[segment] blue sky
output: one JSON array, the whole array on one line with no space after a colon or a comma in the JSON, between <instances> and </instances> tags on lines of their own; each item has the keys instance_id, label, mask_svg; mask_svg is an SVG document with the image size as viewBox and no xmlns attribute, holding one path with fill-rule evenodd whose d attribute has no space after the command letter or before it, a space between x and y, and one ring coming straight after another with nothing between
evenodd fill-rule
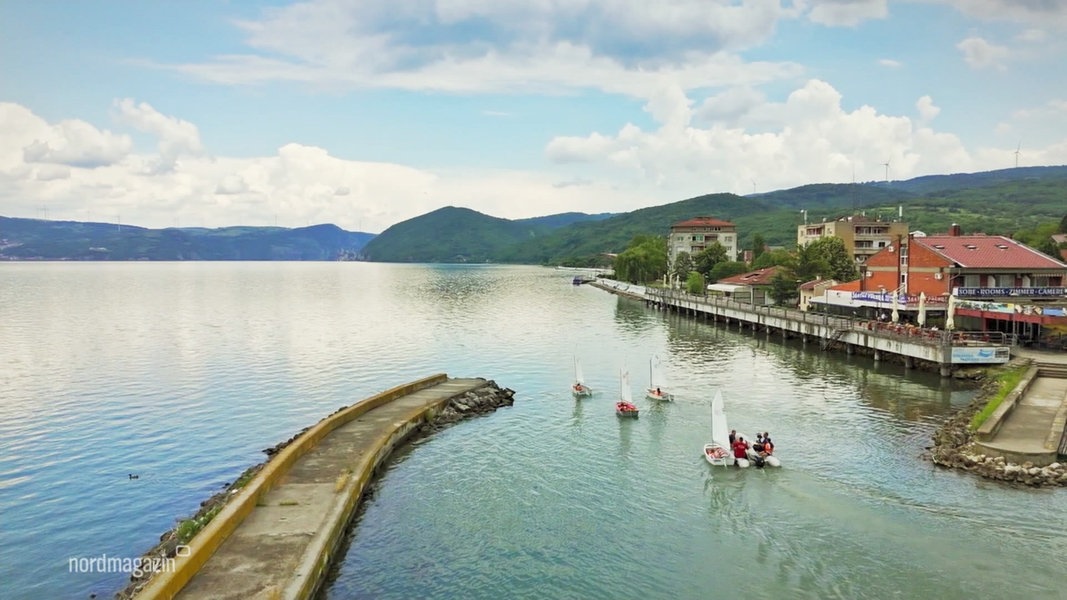
<instances>
[{"instance_id":1,"label":"blue sky","mask_svg":"<svg viewBox=\"0 0 1067 600\"><path fill-rule=\"evenodd\" d=\"M144 2L43 0L0 4L0 215L115 222L149 226L303 225L330 222L351 230L380 232L394 223L452 204L507 219L567 212L622 212L715 192L749 194L815 183L881 180L910 178L921 175L1067 163L1067 83L1060 60L1067 55L1067 3L1054 0L444 0L367 0Z\"/></svg>"}]
</instances>

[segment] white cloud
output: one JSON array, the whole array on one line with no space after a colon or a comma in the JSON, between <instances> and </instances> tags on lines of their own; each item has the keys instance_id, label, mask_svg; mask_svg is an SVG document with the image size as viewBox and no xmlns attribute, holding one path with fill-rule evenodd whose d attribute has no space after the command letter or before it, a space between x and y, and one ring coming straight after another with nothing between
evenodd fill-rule
<instances>
[{"instance_id":1,"label":"white cloud","mask_svg":"<svg viewBox=\"0 0 1067 600\"><path fill-rule=\"evenodd\" d=\"M284 80L327 88L367 87L456 92L559 93L561 89L595 88L642 98L669 78L684 89L732 85L750 85L795 76L800 69L790 62L745 64L735 52L763 43L772 35L777 21L791 16L776 0L665 0L648 4L626 0L525 1L431 0L423 2L386 0L316 0L265 11L260 19L237 22L252 52L217 56L206 62L166 66L221 84L255 84ZM434 36L421 35L432 28Z\"/></svg>"},{"instance_id":2,"label":"white cloud","mask_svg":"<svg viewBox=\"0 0 1067 600\"><path fill-rule=\"evenodd\" d=\"M967 64L975 69L995 68L1002 71L1005 67L1004 61L1008 58L1009 52L1006 47L995 45L979 37L969 37L958 43L956 47L961 51Z\"/></svg>"},{"instance_id":3,"label":"white cloud","mask_svg":"<svg viewBox=\"0 0 1067 600\"><path fill-rule=\"evenodd\" d=\"M559 185L560 173L478 170L431 171L398 164L354 161L334 157L323 148L298 144L284 144L274 155L244 158L209 156L206 152L185 156L166 170L148 168L160 162L159 156L131 154L92 169L27 161L23 147L42 135L60 130L18 104L0 103L0 205L9 216L34 216L41 205L48 205L51 219L114 221L152 227L174 226L174 222L209 227L240 224L297 226L328 221L350 230L378 232L393 224L448 205L465 206L497 217L521 218L568 211L606 212L647 205L648 199L641 190L619 190L590 176L573 185ZM144 110L157 124L184 123L179 119ZM162 124L158 129L162 138L193 140L168 131Z\"/></svg>"},{"instance_id":4,"label":"white cloud","mask_svg":"<svg viewBox=\"0 0 1067 600\"><path fill-rule=\"evenodd\" d=\"M923 122L927 122L935 118L940 113L941 109L934 104L932 98L928 95L920 97L916 103L916 107Z\"/></svg>"},{"instance_id":5,"label":"white cloud","mask_svg":"<svg viewBox=\"0 0 1067 600\"><path fill-rule=\"evenodd\" d=\"M1044 27L1062 27L1067 26L1067 4L1059 0L926 0L952 6L957 10L966 15L992 21L1005 21L1034 24Z\"/></svg>"},{"instance_id":6,"label":"white cloud","mask_svg":"<svg viewBox=\"0 0 1067 600\"><path fill-rule=\"evenodd\" d=\"M130 125L143 132L157 137L160 163L158 167L164 170L172 169L180 155L196 155L204 152L196 126L186 121L161 114L145 101L139 104L128 98L116 102L114 107L118 109L118 118L120 122Z\"/></svg>"},{"instance_id":7,"label":"white cloud","mask_svg":"<svg viewBox=\"0 0 1067 600\"><path fill-rule=\"evenodd\" d=\"M11 103L0 103L0 138L4 142L0 154L0 171L25 168L34 164L49 164L83 168L95 168L120 162L131 150L132 140L127 136L99 129L84 121L73 119L60 121L52 126L24 107ZM57 171L48 171L54 175Z\"/></svg>"},{"instance_id":8,"label":"white cloud","mask_svg":"<svg viewBox=\"0 0 1067 600\"><path fill-rule=\"evenodd\" d=\"M855 26L867 20L884 18L888 16L887 0L810 0L810 10L808 17L811 21L825 25L834 26Z\"/></svg>"},{"instance_id":9,"label":"white cloud","mask_svg":"<svg viewBox=\"0 0 1067 600\"><path fill-rule=\"evenodd\" d=\"M243 193L249 191L248 183L239 175L227 175L218 183L215 190L215 194L224 195L234 195Z\"/></svg>"},{"instance_id":10,"label":"white cloud","mask_svg":"<svg viewBox=\"0 0 1067 600\"><path fill-rule=\"evenodd\" d=\"M732 123L763 103L765 99L764 95L751 87L732 87L716 95L707 98L694 113L694 117L703 123L707 123L715 121L728 123Z\"/></svg>"},{"instance_id":11,"label":"white cloud","mask_svg":"<svg viewBox=\"0 0 1067 600\"><path fill-rule=\"evenodd\" d=\"M893 180L928 174L1001 168L1012 164L1011 147L967 149L955 135L933 130L928 123L939 111L929 96L916 101L919 118L883 114L868 105L845 111L840 93L829 83L811 79L780 102L769 102L745 85L712 96L697 109L679 86L660 85L645 106L657 123L646 129L629 122L614 132L552 138L544 149L553 166L542 171L463 169L419 169L400 164L344 160L319 147L290 143L267 155L243 158L212 156L206 151L181 156L169 170L147 169L161 159L153 154L131 154L91 169L28 161L23 149L35 139L58 128L17 104L0 104L0 205L11 216L31 216L44 204L55 219L114 220L152 227L182 224L210 227L240 224L298 226L329 221L350 230L380 231L396 223L451 204L506 218L523 218L570 211L619 212L712 192L750 193L754 180L760 190L781 189L814 182L842 182L883 178L883 163L890 160ZM1067 163L1067 143L1057 140L1045 146L1023 149L1027 164ZM1067 104L1060 101L1033 108L1063 117ZM99 137L121 140L124 136L93 129ZM158 123L183 123L180 119L159 114ZM159 134L170 139L200 140L174 133Z\"/></svg>"},{"instance_id":12,"label":"white cloud","mask_svg":"<svg viewBox=\"0 0 1067 600\"><path fill-rule=\"evenodd\" d=\"M882 58L884 59L879 59L878 64L884 67L894 69L898 69L903 67L903 63L893 59Z\"/></svg>"},{"instance_id":13,"label":"white cloud","mask_svg":"<svg viewBox=\"0 0 1067 600\"><path fill-rule=\"evenodd\" d=\"M586 169L608 168L639 185L650 185L660 189L677 191L676 199L715 190L748 194L755 180L760 189L780 189L813 182L850 182L854 168L858 180L883 179L883 162L890 161L892 179L903 179L924 174L969 171L1004 167L998 152L969 151L957 136L933 130L907 117L881 114L867 105L848 112L841 107L841 94L825 81L813 80L791 93L784 103L770 103L755 107L734 123L716 122L709 126L663 127L650 132L629 124L613 136L598 134L554 138L547 146L548 157L561 163L583 160ZM924 123L939 112L930 97L922 97L916 104Z\"/></svg>"},{"instance_id":14,"label":"white cloud","mask_svg":"<svg viewBox=\"0 0 1067 600\"><path fill-rule=\"evenodd\" d=\"M1016 39L1021 42L1028 43L1040 43L1045 41L1048 37L1046 30L1033 28L1024 31L1017 35Z\"/></svg>"}]
</instances>

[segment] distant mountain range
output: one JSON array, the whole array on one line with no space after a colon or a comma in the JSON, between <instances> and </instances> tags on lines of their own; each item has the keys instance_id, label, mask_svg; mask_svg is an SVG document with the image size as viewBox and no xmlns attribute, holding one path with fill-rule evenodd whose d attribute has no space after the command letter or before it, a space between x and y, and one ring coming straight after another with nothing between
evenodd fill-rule
<instances>
[{"instance_id":1,"label":"distant mountain range","mask_svg":"<svg viewBox=\"0 0 1067 600\"><path fill-rule=\"evenodd\" d=\"M636 234L665 235L672 223L696 216L712 216L736 223L744 248L757 233L769 244L789 247L796 243L796 227L805 220L819 221L857 213L890 220L902 217L910 229L933 233L946 231L955 222L965 231L1007 235L1061 219L1067 214L1067 166L1018 168L979 173L927 176L904 181L849 184L815 184L757 195L712 194L619 214L568 213L518 220L497 218L464 208L446 207L393 225L379 235L345 231L331 224L301 228L253 227L148 229L115 224L50 221L0 217L0 260L368 260L384 262L489 262L589 265L605 263L604 254L621 252Z\"/></svg>"},{"instance_id":2,"label":"distant mountain range","mask_svg":"<svg viewBox=\"0 0 1067 600\"><path fill-rule=\"evenodd\" d=\"M153 229L124 225L0 217L0 260L154 260L171 261L194 260L354 260L362 258L360 251L373 234L345 231L334 225L326 224L294 229L274 227L179 228Z\"/></svg>"}]
</instances>

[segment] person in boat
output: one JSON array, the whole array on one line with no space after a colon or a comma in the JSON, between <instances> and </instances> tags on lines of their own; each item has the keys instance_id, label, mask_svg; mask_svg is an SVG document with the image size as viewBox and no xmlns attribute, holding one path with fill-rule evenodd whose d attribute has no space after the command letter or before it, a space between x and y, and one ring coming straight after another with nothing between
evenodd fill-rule
<instances>
[{"instance_id":1,"label":"person in boat","mask_svg":"<svg viewBox=\"0 0 1067 600\"><path fill-rule=\"evenodd\" d=\"M747 459L747 452L749 445L742 436L737 436L736 440L732 444L733 455L735 459L743 459ZM734 464L738 464L736 460Z\"/></svg>"},{"instance_id":2,"label":"person in boat","mask_svg":"<svg viewBox=\"0 0 1067 600\"><path fill-rule=\"evenodd\" d=\"M731 446L732 447L735 442L737 438L737 434L736 430L731 430L728 437L728 440Z\"/></svg>"},{"instance_id":3,"label":"person in boat","mask_svg":"<svg viewBox=\"0 0 1067 600\"><path fill-rule=\"evenodd\" d=\"M762 443L753 446L753 450L755 450L761 458L765 458L773 453L774 446L769 435L769 432L764 432L758 436Z\"/></svg>"},{"instance_id":4,"label":"person in boat","mask_svg":"<svg viewBox=\"0 0 1067 600\"><path fill-rule=\"evenodd\" d=\"M657 387L655 391L655 394L658 396L662 396L662 393L659 387Z\"/></svg>"}]
</instances>

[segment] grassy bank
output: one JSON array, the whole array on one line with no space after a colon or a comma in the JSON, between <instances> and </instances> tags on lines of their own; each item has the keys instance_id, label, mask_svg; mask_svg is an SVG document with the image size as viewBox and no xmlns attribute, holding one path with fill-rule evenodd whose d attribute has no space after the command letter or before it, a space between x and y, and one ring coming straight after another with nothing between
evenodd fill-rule
<instances>
[{"instance_id":1,"label":"grassy bank","mask_svg":"<svg viewBox=\"0 0 1067 600\"><path fill-rule=\"evenodd\" d=\"M1020 382L1029 368L1029 362L1020 364L1012 363L989 373L988 377L996 382L997 387L984 407L973 416L969 424L969 431L974 432L986 421Z\"/></svg>"}]
</instances>

